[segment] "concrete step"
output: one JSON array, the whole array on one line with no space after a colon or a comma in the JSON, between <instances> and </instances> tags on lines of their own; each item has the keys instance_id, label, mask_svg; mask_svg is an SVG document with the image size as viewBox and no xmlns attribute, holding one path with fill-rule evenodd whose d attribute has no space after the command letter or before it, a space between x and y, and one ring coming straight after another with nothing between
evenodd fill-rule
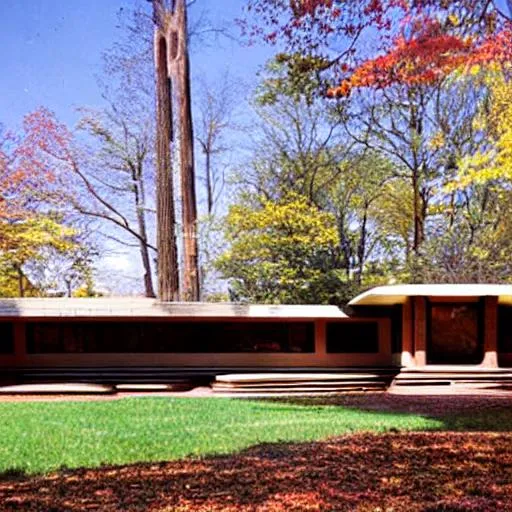
<instances>
[{"instance_id":1,"label":"concrete step","mask_svg":"<svg viewBox=\"0 0 512 512\"><path fill-rule=\"evenodd\" d=\"M237 374L219 375L212 384L212 388L216 393L239 394L249 393L256 394L304 393L316 392L315 393L363 391L384 391L392 378L387 375L369 373L284 373L272 372L270 373Z\"/></svg>"},{"instance_id":2,"label":"concrete step","mask_svg":"<svg viewBox=\"0 0 512 512\"><path fill-rule=\"evenodd\" d=\"M277 393L287 394L304 393L337 393L363 391L383 391L385 387L380 388L374 387L356 386L347 385L343 386L336 386L316 387L306 386L290 388L291 387L281 387L277 386L272 388L242 388L220 389L213 385L213 389L215 393L224 394L263 394L263 395Z\"/></svg>"},{"instance_id":3,"label":"concrete step","mask_svg":"<svg viewBox=\"0 0 512 512\"><path fill-rule=\"evenodd\" d=\"M70 383L61 383L29 384L5 386L0 387L0 394L4 395L7 394L67 394L110 394L115 392L114 386L95 384L88 384L72 382Z\"/></svg>"},{"instance_id":4,"label":"concrete step","mask_svg":"<svg viewBox=\"0 0 512 512\"><path fill-rule=\"evenodd\" d=\"M262 383L267 382L271 383L284 382L307 382L309 381L322 382L360 380L377 380L383 377L379 375L371 373L362 374L360 373L347 374L329 373L311 374L313 373L294 373L286 374L273 372L271 373L237 374L220 375L216 377L215 382L226 382L235 384Z\"/></svg>"},{"instance_id":5,"label":"concrete step","mask_svg":"<svg viewBox=\"0 0 512 512\"><path fill-rule=\"evenodd\" d=\"M121 392L168 392L187 391L193 389L194 385L190 382L189 383L183 382L185 383L171 383L173 384L165 383L127 383L115 384L115 390Z\"/></svg>"},{"instance_id":6,"label":"concrete step","mask_svg":"<svg viewBox=\"0 0 512 512\"><path fill-rule=\"evenodd\" d=\"M356 380L352 381L344 381L322 382L309 381L303 382L292 382L286 383L282 382L257 384L259 383L243 384L243 385L227 383L216 382L212 384L212 388L217 389L272 389L277 387L294 389L292 388L299 388L304 386L313 387L334 387L353 386L376 387L381 387L386 386L386 382L374 381L363 381Z\"/></svg>"}]
</instances>

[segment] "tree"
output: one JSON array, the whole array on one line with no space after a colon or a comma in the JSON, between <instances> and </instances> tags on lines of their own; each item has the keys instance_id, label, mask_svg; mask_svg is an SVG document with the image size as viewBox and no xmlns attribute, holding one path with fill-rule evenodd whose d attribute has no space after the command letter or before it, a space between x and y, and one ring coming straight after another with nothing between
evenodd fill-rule
<instances>
[{"instance_id":1,"label":"tree","mask_svg":"<svg viewBox=\"0 0 512 512\"><path fill-rule=\"evenodd\" d=\"M305 198L293 193L276 201L261 199L261 207L256 208L246 205L235 205L231 207L225 221L225 235L230 247L218 260L216 265L223 277L229 280L231 296L236 299L267 303L322 303L339 301L343 291L344 282L333 269L339 243L334 215L322 212Z\"/></svg>"},{"instance_id":2,"label":"tree","mask_svg":"<svg viewBox=\"0 0 512 512\"><path fill-rule=\"evenodd\" d=\"M73 250L75 246L73 239L75 231L46 216L39 216L16 222L3 222L1 226L0 249L0 266L2 277L15 275L18 283L17 295L21 297L25 296L27 282L34 290L34 284L30 279L26 267L35 263L42 265L50 258L52 249L59 253L67 253Z\"/></svg>"},{"instance_id":3,"label":"tree","mask_svg":"<svg viewBox=\"0 0 512 512\"><path fill-rule=\"evenodd\" d=\"M147 296L154 296L153 292L149 252L157 249L150 243L146 229L145 174L151 139L143 120L139 126L135 120L126 118L125 114L112 103L110 108L100 112L89 111L82 119L80 126L84 133L92 135L93 147L80 147L71 132L57 120L52 112L42 108L27 115L24 121L26 134L23 145L30 145L29 159L25 158L23 165L30 166L31 172L35 175L51 172L51 181L46 187L37 187L34 193L43 201L76 220L76 214L107 223L134 240L140 251L145 271L145 290ZM113 233L108 236L125 244L131 243L117 237ZM132 203L127 203L127 197L131 196Z\"/></svg>"},{"instance_id":4,"label":"tree","mask_svg":"<svg viewBox=\"0 0 512 512\"><path fill-rule=\"evenodd\" d=\"M512 82L506 75L499 71L484 71L484 79L489 88L489 94L480 105L479 115L475 123L475 131L479 132L479 136L486 141L479 150L460 159L460 171L450 187L461 190L475 183L495 182L508 185L512 179Z\"/></svg>"},{"instance_id":5,"label":"tree","mask_svg":"<svg viewBox=\"0 0 512 512\"><path fill-rule=\"evenodd\" d=\"M160 275L162 273L172 274L171 282L175 280L174 262L175 253L174 249L169 250L168 234L163 232L174 228L174 214L172 210L172 183L169 176L171 171L169 150L172 139L172 105L171 92L173 88L177 92L180 147L181 191L183 228L183 252L184 264L182 297L186 300L199 301L199 280L197 238L197 208L196 203L193 140L193 128L191 110L189 57L188 50L187 6L185 0L172 1L170 6L163 0L152 0L155 29L155 48L158 98L157 105L157 164L159 171L157 202L158 231L164 250L169 251L168 256L159 250L159 277L162 290L162 300L171 300L171 296L178 294L175 285L164 281L169 278Z\"/></svg>"},{"instance_id":6,"label":"tree","mask_svg":"<svg viewBox=\"0 0 512 512\"><path fill-rule=\"evenodd\" d=\"M217 161L219 157L230 149L225 135L234 129L236 125L233 118L237 103L239 100L238 91L234 82L226 75L217 87L205 81L200 87L198 108L199 114L199 119L197 123L196 138L201 152L204 156L204 175L200 178L204 181L206 200L206 212L209 217L213 215L215 205L225 185L225 171L219 168Z\"/></svg>"},{"instance_id":7,"label":"tree","mask_svg":"<svg viewBox=\"0 0 512 512\"><path fill-rule=\"evenodd\" d=\"M48 118L38 112L24 118L23 129L18 133L4 133L0 140L0 267L1 295L6 296L23 296L27 293L32 294L44 294L50 286L42 276L47 272L48 265L57 256L64 258L72 258L80 244L79 240L82 234L67 225L67 219L49 209L44 199L55 187L57 177L56 170L47 161L43 162L39 159L41 146L50 153L54 148L46 136L51 127Z\"/></svg>"},{"instance_id":8,"label":"tree","mask_svg":"<svg viewBox=\"0 0 512 512\"><path fill-rule=\"evenodd\" d=\"M282 64L278 62L271 62L267 67L267 73L255 93L255 112L258 120L251 131L252 144L250 160L234 178L242 186L242 193L249 192L276 201L291 191L308 198L312 202L318 205L324 190L329 188L343 171L339 164L350 152L350 146L342 144L339 131L341 121L328 113L323 102L303 95L294 83L290 84Z\"/></svg>"},{"instance_id":9,"label":"tree","mask_svg":"<svg viewBox=\"0 0 512 512\"><path fill-rule=\"evenodd\" d=\"M132 240L138 245L144 274L144 288L146 297L155 297L151 260L155 247L148 234L147 216L149 208L146 191L148 182L153 176L151 164L153 138L151 131L152 126L145 117L134 116L113 103L102 111L83 110L83 116L79 124L79 129L92 137L92 144L83 163L76 160L71 170L79 177L77 195L73 197L68 197L67 202L74 210L83 215L104 220L122 230ZM134 244L117 238L115 239L126 245ZM117 222L121 217L125 219L120 227Z\"/></svg>"},{"instance_id":10,"label":"tree","mask_svg":"<svg viewBox=\"0 0 512 512\"><path fill-rule=\"evenodd\" d=\"M175 232L174 188L173 183L171 155L171 144L173 140L172 119L171 82L169 76L168 60L171 49L167 32L168 28L165 7L163 1L154 0L153 4L155 27L155 62L156 84L156 156L157 178L157 196L156 200L157 220L158 279L158 296L161 301L179 301L179 282L178 261Z\"/></svg>"},{"instance_id":11,"label":"tree","mask_svg":"<svg viewBox=\"0 0 512 512\"><path fill-rule=\"evenodd\" d=\"M389 237L395 234L390 230L382 231L381 217L387 217L388 211L382 211L382 192L394 182L394 168L390 160L375 152L368 152L360 154L355 154L343 161L340 165L341 172L329 190L325 193L322 201L323 208L335 215L340 244L341 265L344 269L348 280L353 280L355 287L360 288L363 284L367 262L372 259L383 261L389 253L394 252L387 242Z\"/></svg>"},{"instance_id":12,"label":"tree","mask_svg":"<svg viewBox=\"0 0 512 512\"><path fill-rule=\"evenodd\" d=\"M401 261L397 249L406 245L401 238L403 231L398 234L390 230L382 231L382 219L387 218L401 205L404 196L397 198L397 203L384 205L381 192L399 181L399 165L381 152L364 148L355 149L356 144L342 133L345 110L329 112L322 100L301 91L302 86L315 78L305 77L298 83L290 81L281 64L273 62L268 67L269 71L256 93L256 111L261 121L251 133L254 141L253 153L247 165L238 172L236 178L240 186L241 197L254 208L261 208L261 198L278 203L291 191L306 198L321 210L334 216L339 242L330 270L344 281L343 290L350 286L354 293L366 283L384 279L379 265L386 266L385 260ZM408 238L409 232L402 236Z\"/></svg>"}]
</instances>

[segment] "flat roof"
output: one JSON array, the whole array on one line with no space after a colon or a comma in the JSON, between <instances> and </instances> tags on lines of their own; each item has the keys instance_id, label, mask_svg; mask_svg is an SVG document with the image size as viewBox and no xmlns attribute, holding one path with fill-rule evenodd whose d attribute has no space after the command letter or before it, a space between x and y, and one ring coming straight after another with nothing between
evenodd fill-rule
<instances>
[{"instance_id":1,"label":"flat roof","mask_svg":"<svg viewBox=\"0 0 512 512\"><path fill-rule=\"evenodd\" d=\"M512 304L512 285L496 284L406 284L402 285L392 285L373 288L357 296L348 303L352 306L397 305L405 303L408 297L418 296L435 297L478 297L491 296L498 297L499 304Z\"/></svg>"},{"instance_id":2,"label":"flat roof","mask_svg":"<svg viewBox=\"0 0 512 512\"><path fill-rule=\"evenodd\" d=\"M0 318L132 318L136 317L145 318L183 318L192 317L213 319L218 318L234 319L238 318L257 319L265 318L270 319L284 319L349 318L339 307L328 305L263 305L224 303L180 303L160 302L154 299L146 298L125 298L30 298L0 299Z\"/></svg>"}]
</instances>

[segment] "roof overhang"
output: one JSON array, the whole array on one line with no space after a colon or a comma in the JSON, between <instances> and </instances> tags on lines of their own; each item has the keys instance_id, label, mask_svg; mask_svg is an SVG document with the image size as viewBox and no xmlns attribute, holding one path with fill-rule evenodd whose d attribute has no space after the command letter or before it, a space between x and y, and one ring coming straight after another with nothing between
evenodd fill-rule
<instances>
[{"instance_id":1,"label":"roof overhang","mask_svg":"<svg viewBox=\"0 0 512 512\"><path fill-rule=\"evenodd\" d=\"M404 285L396 285L384 286L373 288L357 296L349 302L349 306L388 306L404 304L409 297L420 296L428 297L465 298L483 297L488 296L498 297L498 304L512 305L512 285L484 284L406 284Z\"/></svg>"},{"instance_id":2,"label":"roof overhang","mask_svg":"<svg viewBox=\"0 0 512 512\"><path fill-rule=\"evenodd\" d=\"M340 319L348 317L339 307L327 305L264 305L225 303L182 303L160 302L153 299L136 298L36 298L0 299L0 318L79 318L84 319L131 318L165 318L188 319L194 318L211 319L322 319Z\"/></svg>"}]
</instances>

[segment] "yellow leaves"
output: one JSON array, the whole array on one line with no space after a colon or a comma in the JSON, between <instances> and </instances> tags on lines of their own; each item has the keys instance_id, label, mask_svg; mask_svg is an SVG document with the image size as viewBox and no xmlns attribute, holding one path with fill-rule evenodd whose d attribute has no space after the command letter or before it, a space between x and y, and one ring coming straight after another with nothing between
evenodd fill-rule
<instances>
[{"instance_id":1,"label":"yellow leaves","mask_svg":"<svg viewBox=\"0 0 512 512\"><path fill-rule=\"evenodd\" d=\"M481 65L477 64L475 64L471 66L470 67L467 72L468 72L468 74L472 76L476 76L480 74L481 70Z\"/></svg>"},{"instance_id":2,"label":"yellow leaves","mask_svg":"<svg viewBox=\"0 0 512 512\"><path fill-rule=\"evenodd\" d=\"M454 13L450 13L447 18L450 23L453 27L457 27L458 26L460 22L459 17Z\"/></svg>"},{"instance_id":3,"label":"yellow leaves","mask_svg":"<svg viewBox=\"0 0 512 512\"><path fill-rule=\"evenodd\" d=\"M463 189L474 184L481 184L493 181L504 181L508 182L512 180L512 83L506 79L502 73L488 73L486 78L490 92L489 101L484 104L480 113L475 120L473 127L485 136L485 143L483 148L471 155L461 158L458 163L459 171L455 179L445 186L447 192Z\"/></svg>"},{"instance_id":4,"label":"yellow leaves","mask_svg":"<svg viewBox=\"0 0 512 512\"><path fill-rule=\"evenodd\" d=\"M439 132L435 133L429 142L429 146L434 150L441 149L445 144L445 137L443 132L439 131Z\"/></svg>"},{"instance_id":5,"label":"yellow leaves","mask_svg":"<svg viewBox=\"0 0 512 512\"><path fill-rule=\"evenodd\" d=\"M326 276L325 263L339 242L335 217L331 214L321 211L304 197L297 194L289 194L278 202L262 199L260 206L256 208L245 205L238 205L231 207L225 221L226 237L230 243L230 248L217 260L216 265L224 277L240 284L243 296L249 296L252 300L264 302L284 302L305 301L313 289Z\"/></svg>"},{"instance_id":6,"label":"yellow leaves","mask_svg":"<svg viewBox=\"0 0 512 512\"><path fill-rule=\"evenodd\" d=\"M31 259L37 259L41 257L41 252L43 248L52 248L59 252L64 252L72 249L76 245L72 239L76 232L72 229L63 225L48 217L40 216L13 223L6 222L1 225L2 236L0 240L0 260L5 264L21 265Z\"/></svg>"}]
</instances>

